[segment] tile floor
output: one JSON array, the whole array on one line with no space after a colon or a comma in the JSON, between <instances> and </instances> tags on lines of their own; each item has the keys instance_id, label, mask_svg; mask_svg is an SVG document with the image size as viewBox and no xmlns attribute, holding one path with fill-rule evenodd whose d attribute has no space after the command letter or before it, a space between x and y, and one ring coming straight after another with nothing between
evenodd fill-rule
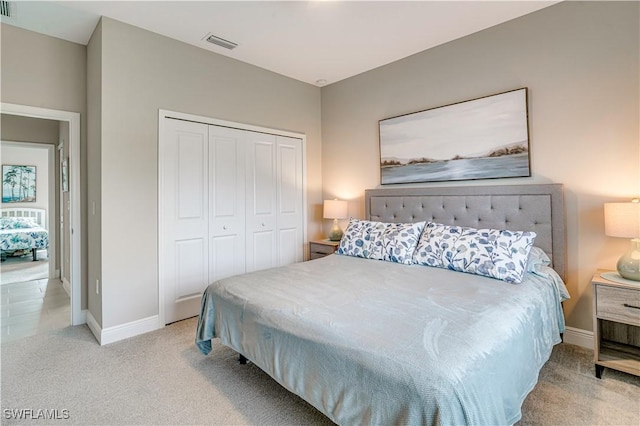
<instances>
[{"instance_id":1,"label":"tile floor","mask_svg":"<svg viewBox=\"0 0 640 426\"><path fill-rule=\"evenodd\" d=\"M0 285L0 342L4 342L38 334L45 331L70 326L70 299L59 279L41 279L37 280Z\"/></svg>"}]
</instances>

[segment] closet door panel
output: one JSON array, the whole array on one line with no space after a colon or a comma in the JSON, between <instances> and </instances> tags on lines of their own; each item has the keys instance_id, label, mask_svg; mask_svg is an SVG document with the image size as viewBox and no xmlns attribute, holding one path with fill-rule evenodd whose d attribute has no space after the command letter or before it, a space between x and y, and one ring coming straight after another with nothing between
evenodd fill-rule
<instances>
[{"instance_id":1,"label":"closet door panel","mask_svg":"<svg viewBox=\"0 0 640 426\"><path fill-rule=\"evenodd\" d=\"M196 315L199 309L201 295L208 282L208 266L206 261L208 253L208 133L206 125L170 119L166 121L165 135L163 141L160 171L162 194L162 239L163 267L162 274L165 302L165 324Z\"/></svg>"},{"instance_id":2,"label":"closet door panel","mask_svg":"<svg viewBox=\"0 0 640 426\"><path fill-rule=\"evenodd\" d=\"M292 264L301 261L302 250L299 246L300 234L299 230L294 228L287 229L279 229L278 234L278 246L279 266Z\"/></svg>"},{"instance_id":3,"label":"closet door panel","mask_svg":"<svg viewBox=\"0 0 640 426\"><path fill-rule=\"evenodd\" d=\"M209 161L210 203L209 207L210 227L209 282L245 272L245 144L244 140L245 135L243 131L216 126L209 126Z\"/></svg>"},{"instance_id":4,"label":"closet door panel","mask_svg":"<svg viewBox=\"0 0 640 426\"><path fill-rule=\"evenodd\" d=\"M176 276L174 297L174 302L180 302L202 293L203 287L207 280L205 258L206 260L205 248L206 240L202 238L176 240L175 250L176 256Z\"/></svg>"},{"instance_id":5,"label":"closet door panel","mask_svg":"<svg viewBox=\"0 0 640 426\"><path fill-rule=\"evenodd\" d=\"M277 266L277 252L276 227L277 223L276 190L277 173L276 162L276 137L272 135L253 132L247 132L246 176L247 180L246 190L247 260L247 271L254 271Z\"/></svg>"},{"instance_id":6,"label":"closet door panel","mask_svg":"<svg viewBox=\"0 0 640 426\"><path fill-rule=\"evenodd\" d=\"M276 243L275 232L272 230L261 231L259 230L252 233L251 235L250 254L249 252L247 261L252 271L256 271L271 268L275 266L275 251L274 247Z\"/></svg>"},{"instance_id":7,"label":"closet door panel","mask_svg":"<svg viewBox=\"0 0 640 426\"><path fill-rule=\"evenodd\" d=\"M276 187L277 205L278 258L278 265L281 266L302 261L304 256L303 251L304 241L303 228L303 218L302 153L302 139L279 136L277 138L276 150L277 183Z\"/></svg>"},{"instance_id":8,"label":"closet door panel","mask_svg":"<svg viewBox=\"0 0 640 426\"><path fill-rule=\"evenodd\" d=\"M212 282L227 277L240 274L244 272L244 257L239 259L237 254L240 252L244 253L244 240L240 240L237 235L219 236L212 237L210 245L210 253L211 253L209 265L210 277L209 281Z\"/></svg>"}]
</instances>

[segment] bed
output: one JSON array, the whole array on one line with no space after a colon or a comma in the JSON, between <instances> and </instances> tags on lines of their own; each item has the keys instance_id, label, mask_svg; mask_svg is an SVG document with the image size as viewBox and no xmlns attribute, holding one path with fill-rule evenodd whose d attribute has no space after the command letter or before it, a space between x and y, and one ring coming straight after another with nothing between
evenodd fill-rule
<instances>
[{"instance_id":1,"label":"bed","mask_svg":"<svg viewBox=\"0 0 640 426\"><path fill-rule=\"evenodd\" d=\"M4 208L1 210L0 225L0 240L1 260L4 261L7 256L27 252L31 252L34 261L37 261L37 251L41 249L47 249L49 244L49 236L46 227L46 212L44 209L26 208Z\"/></svg>"},{"instance_id":2,"label":"bed","mask_svg":"<svg viewBox=\"0 0 640 426\"><path fill-rule=\"evenodd\" d=\"M227 278L211 284L204 293L196 333L196 346L205 355L211 350L211 339L217 338L262 369L287 389L306 400L337 424L513 424L521 418L521 404L537 382L538 374L565 328L561 304L568 296L562 279L565 273L563 192L560 184L537 185L378 189L365 191L366 221L351 219L337 253L317 260ZM520 270L520 282L438 267L415 264L417 253L426 254L434 241L442 245L442 231L494 229L502 235L526 237L529 249ZM409 235L422 225L411 260L398 252L396 244L389 261L357 256L349 247L356 225L374 226L378 229L403 229L402 235Z\"/></svg>"}]
</instances>

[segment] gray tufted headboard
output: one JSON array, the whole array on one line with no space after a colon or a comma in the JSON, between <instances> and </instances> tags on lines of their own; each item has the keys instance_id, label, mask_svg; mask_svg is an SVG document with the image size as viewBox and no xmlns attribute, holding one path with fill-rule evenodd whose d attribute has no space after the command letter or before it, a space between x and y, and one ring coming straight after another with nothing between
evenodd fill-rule
<instances>
[{"instance_id":1,"label":"gray tufted headboard","mask_svg":"<svg viewBox=\"0 0 640 426\"><path fill-rule=\"evenodd\" d=\"M478 228L507 229L517 231L533 231L537 233L534 245L545 251L552 260L552 266L561 277L565 279L565 220L563 190L562 184L534 184L530 185L511 185L421 188L388 188L365 190L365 212L368 220L386 222L414 222L424 220L450 225L468 226Z\"/></svg>"}]
</instances>

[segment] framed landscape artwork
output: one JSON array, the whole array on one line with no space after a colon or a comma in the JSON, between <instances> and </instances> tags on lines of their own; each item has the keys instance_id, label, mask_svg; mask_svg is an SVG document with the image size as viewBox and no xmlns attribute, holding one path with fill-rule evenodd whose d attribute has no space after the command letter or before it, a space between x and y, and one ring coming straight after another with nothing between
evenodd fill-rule
<instances>
[{"instance_id":1,"label":"framed landscape artwork","mask_svg":"<svg viewBox=\"0 0 640 426\"><path fill-rule=\"evenodd\" d=\"M25 202L36 202L36 166L16 165L2 165L2 203Z\"/></svg>"},{"instance_id":2,"label":"framed landscape artwork","mask_svg":"<svg viewBox=\"0 0 640 426\"><path fill-rule=\"evenodd\" d=\"M391 118L379 120L381 183L388 184L485 179L530 176L527 87L516 90Z\"/></svg>"}]
</instances>

